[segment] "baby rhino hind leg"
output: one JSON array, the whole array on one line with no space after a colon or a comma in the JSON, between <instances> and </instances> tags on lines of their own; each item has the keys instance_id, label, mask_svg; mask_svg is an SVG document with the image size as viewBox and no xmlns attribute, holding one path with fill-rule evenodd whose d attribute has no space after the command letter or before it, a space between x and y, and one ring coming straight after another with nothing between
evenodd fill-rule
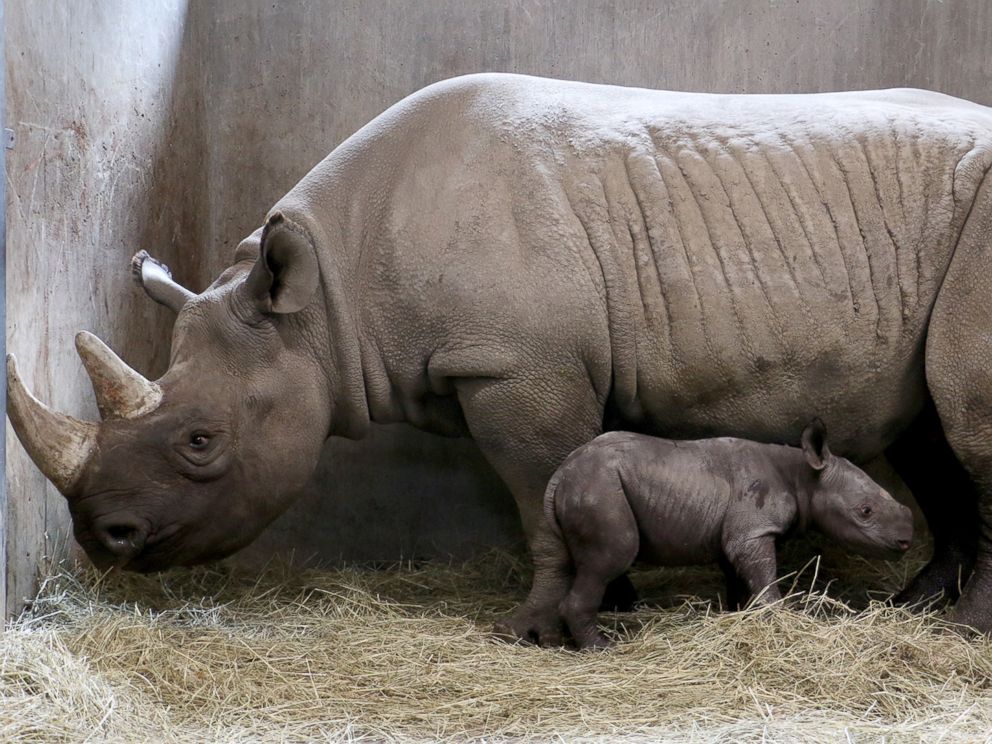
<instances>
[{"instance_id":1,"label":"baby rhino hind leg","mask_svg":"<svg viewBox=\"0 0 992 744\"><path fill-rule=\"evenodd\" d=\"M636 521L617 476L612 474L598 476L594 482L560 485L556 501L557 518L574 565L574 578L570 591L560 605L559 611L579 649L608 647L611 643L597 628L597 613L608 583L628 570L636 558L639 548L639 539Z\"/></svg>"}]
</instances>

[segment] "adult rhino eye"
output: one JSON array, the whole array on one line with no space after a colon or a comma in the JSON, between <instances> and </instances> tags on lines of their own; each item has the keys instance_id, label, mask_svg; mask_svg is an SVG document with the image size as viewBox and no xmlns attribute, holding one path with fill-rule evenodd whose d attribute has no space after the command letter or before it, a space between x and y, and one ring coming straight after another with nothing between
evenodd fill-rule
<instances>
[{"instance_id":1,"label":"adult rhino eye","mask_svg":"<svg viewBox=\"0 0 992 744\"><path fill-rule=\"evenodd\" d=\"M228 433L223 428L211 429L190 427L183 432L179 433L173 445L173 452L179 459L177 464L184 475L195 480L208 480L221 476L226 470L230 451L227 445L230 440Z\"/></svg>"},{"instance_id":2,"label":"adult rhino eye","mask_svg":"<svg viewBox=\"0 0 992 744\"><path fill-rule=\"evenodd\" d=\"M872 508L868 505L863 505L860 510L862 517L869 517L872 513Z\"/></svg>"}]
</instances>

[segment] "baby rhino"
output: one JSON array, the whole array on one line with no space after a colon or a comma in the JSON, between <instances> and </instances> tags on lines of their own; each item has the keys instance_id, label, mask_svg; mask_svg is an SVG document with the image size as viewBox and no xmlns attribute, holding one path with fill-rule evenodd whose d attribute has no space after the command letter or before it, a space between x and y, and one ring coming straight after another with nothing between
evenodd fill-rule
<instances>
[{"instance_id":1,"label":"baby rhino","mask_svg":"<svg viewBox=\"0 0 992 744\"><path fill-rule=\"evenodd\" d=\"M801 448L729 438L677 442L624 432L606 433L573 452L552 477L545 494L545 513L561 540L562 562L569 558L575 574L559 610L579 648L607 646L609 642L597 629L596 614L608 582L627 571L636 558L657 565L675 566L720 562L727 577L728 603L732 608L754 597L757 605L778 600L775 540L813 526L847 548L864 555L897 558L909 548L913 530L912 513L848 460L830 454L823 424L817 418L803 431Z\"/></svg>"}]
</instances>

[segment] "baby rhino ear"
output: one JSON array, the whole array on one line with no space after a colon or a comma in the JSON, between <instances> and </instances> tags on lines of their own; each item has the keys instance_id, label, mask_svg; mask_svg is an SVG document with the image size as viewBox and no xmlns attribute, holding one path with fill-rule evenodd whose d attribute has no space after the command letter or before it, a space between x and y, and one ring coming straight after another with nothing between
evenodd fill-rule
<instances>
[{"instance_id":1,"label":"baby rhino ear","mask_svg":"<svg viewBox=\"0 0 992 744\"><path fill-rule=\"evenodd\" d=\"M801 444L807 461L812 468L819 471L824 469L832 456L826 442L826 428L822 420L817 417L812 420L802 433Z\"/></svg>"}]
</instances>

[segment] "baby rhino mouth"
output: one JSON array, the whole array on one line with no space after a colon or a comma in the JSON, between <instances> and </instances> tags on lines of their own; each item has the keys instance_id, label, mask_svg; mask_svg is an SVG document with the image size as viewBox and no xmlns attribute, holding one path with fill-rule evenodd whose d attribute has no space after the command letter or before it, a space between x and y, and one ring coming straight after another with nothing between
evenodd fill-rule
<instances>
[{"instance_id":1,"label":"baby rhino mouth","mask_svg":"<svg viewBox=\"0 0 992 744\"><path fill-rule=\"evenodd\" d=\"M892 558L897 560L902 558L911 546L911 540L903 538L900 538L895 541L894 545L890 551Z\"/></svg>"},{"instance_id":2,"label":"baby rhino mouth","mask_svg":"<svg viewBox=\"0 0 992 744\"><path fill-rule=\"evenodd\" d=\"M899 560L908 552L912 545L912 535L903 535L892 539L886 546L885 551L886 555L884 556L890 560Z\"/></svg>"}]
</instances>

